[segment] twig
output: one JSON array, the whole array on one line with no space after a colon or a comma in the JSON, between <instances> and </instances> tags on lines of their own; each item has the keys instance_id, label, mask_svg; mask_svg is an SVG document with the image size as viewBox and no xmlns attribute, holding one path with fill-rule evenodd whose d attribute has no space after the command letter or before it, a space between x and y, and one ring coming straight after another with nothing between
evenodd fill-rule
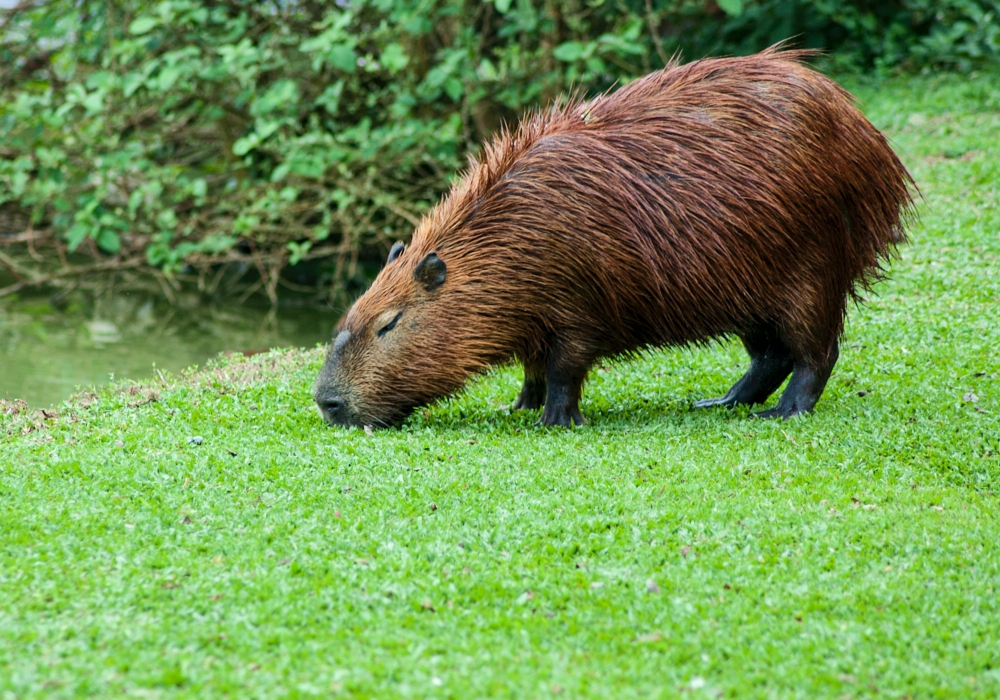
<instances>
[{"instance_id":1,"label":"twig","mask_svg":"<svg viewBox=\"0 0 1000 700\"><path fill-rule=\"evenodd\" d=\"M7 267L19 280L19 282L24 282L24 278L30 279L29 285L39 278L40 273L23 266L11 257L0 251L0 263Z\"/></svg>"},{"instance_id":2,"label":"twig","mask_svg":"<svg viewBox=\"0 0 1000 700\"><path fill-rule=\"evenodd\" d=\"M279 277L278 284L281 286L290 290L302 293L319 293L321 290L319 285L313 286L300 285Z\"/></svg>"},{"instance_id":3,"label":"twig","mask_svg":"<svg viewBox=\"0 0 1000 700\"><path fill-rule=\"evenodd\" d=\"M0 17L5 15L4 20L10 20L18 13L36 8L45 4L44 0L37 2L21 2L16 6L8 8L0 8Z\"/></svg>"},{"instance_id":4,"label":"twig","mask_svg":"<svg viewBox=\"0 0 1000 700\"><path fill-rule=\"evenodd\" d=\"M10 244L25 243L31 243L34 241L39 241L44 239L51 235L51 229L34 230L30 228L24 233L0 237L0 244L5 246Z\"/></svg>"},{"instance_id":5,"label":"twig","mask_svg":"<svg viewBox=\"0 0 1000 700\"><path fill-rule=\"evenodd\" d=\"M168 301L173 305L176 303L176 297L167 280L163 273L158 270L154 270L154 275Z\"/></svg>"},{"instance_id":6,"label":"twig","mask_svg":"<svg viewBox=\"0 0 1000 700\"><path fill-rule=\"evenodd\" d=\"M95 272L123 270L142 266L147 264L145 258L135 258L124 261L118 260L84 266L64 268L46 275L36 276L29 280L23 280L17 283L0 289L0 297L9 295L28 287L39 286L54 282L64 277L79 276ZM2 258L7 258L11 263L18 264L0 251L0 262L7 264ZM32 271L32 275L38 275Z\"/></svg>"},{"instance_id":7,"label":"twig","mask_svg":"<svg viewBox=\"0 0 1000 700\"><path fill-rule=\"evenodd\" d=\"M415 227L419 225L420 219L409 212L396 205L391 202L380 202L380 204L396 215L406 220Z\"/></svg>"},{"instance_id":8,"label":"twig","mask_svg":"<svg viewBox=\"0 0 1000 700\"><path fill-rule=\"evenodd\" d=\"M44 258L35 250L34 242L35 238L33 235L33 228L31 224L29 224L29 228L25 235L27 235L27 243L29 254L36 262L43 263L45 262Z\"/></svg>"},{"instance_id":9,"label":"twig","mask_svg":"<svg viewBox=\"0 0 1000 700\"><path fill-rule=\"evenodd\" d=\"M266 289L269 298L273 307L276 307L278 302L277 293L277 287L280 280L280 272L285 262L285 258L283 255L280 260L268 267L269 278Z\"/></svg>"},{"instance_id":10,"label":"twig","mask_svg":"<svg viewBox=\"0 0 1000 700\"><path fill-rule=\"evenodd\" d=\"M214 295L216 291L229 266L224 264L219 266L218 270L209 284L205 292L210 295Z\"/></svg>"},{"instance_id":11,"label":"twig","mask_svg":"<svg viewBox=\"0 0 1000 700\"><path fill-rule=\"evenodd\" d=\"M261 278L251 285L238 300L238 304L242 305L249 297L261 287L263 283L263 279Z\"/></svg>"},{"instance_id":12,"label":"twig","mask_svg":"<svg viewBox=\"0 0 1000 700\"><path fill-rule=\"evenodd\" d=\"M654 19L654 14L651 0L645 0L647 19L649 25L649 29L655 45L657 53L665 67L669 62L669 58L667 56L658 33L658 24Z\"/></svg>"}]
</instances>

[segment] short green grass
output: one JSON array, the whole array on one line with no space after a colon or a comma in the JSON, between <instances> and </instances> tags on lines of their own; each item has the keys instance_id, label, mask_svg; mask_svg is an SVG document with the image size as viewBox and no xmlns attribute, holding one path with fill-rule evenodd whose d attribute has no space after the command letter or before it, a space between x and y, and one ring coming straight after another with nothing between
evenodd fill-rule
<instances>
[{"instance_id":1,"label":"short green grass","mask_svg":"<svg viewBox=\"0 0 1000 700\"><path fill-rule=\"evenodd\" d=\"M321 352L279 353L220 363L193 375L136 386L119 385L63 406L60 418L5 417L0 450L0 698L133 695L144 697L678 697L998 697L1000 685L1000 77L986 76L850 81L872 119L889 133L923 190L922 218L893 272L868 305L852 313L840 363L814 415L783 423L751 421L746 412L692 412L691 399L723 392L742 372L745 360L737 347L663 353L594 372L582 405L591 425L571 431L533 428L534 416L505 411L519 386L516 372L503 369L460 396L418 414L402 430L367 433L324 428L309 399Z\"/></svg>"}]
</instances>

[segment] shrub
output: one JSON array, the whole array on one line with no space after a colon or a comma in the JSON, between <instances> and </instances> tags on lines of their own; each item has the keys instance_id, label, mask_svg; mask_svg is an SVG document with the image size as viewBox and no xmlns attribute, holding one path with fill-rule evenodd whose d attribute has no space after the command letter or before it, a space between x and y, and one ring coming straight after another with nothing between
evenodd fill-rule
<instances>
[{"instance_id":1,"label":"shrub","mask_svg":"<svg viewBox=\"0 0 1000 700\"><path fill-rule=\"evenodd\" d=\"M572 88L593 93L658 67L680 48L690 57L722 52L749 52L798 33L802 44L833 49L842 60L861 66L936 65L965 68L1000 56L996 0L852 0L587 0L454 0L340 0L336 2L229 0L50 0L5 11L0 37L0 209L29 215L31 232L8 240L36 242L53 263L7 265L21 280L13 289L98 269L150 267L170 276L235 260L260 271L260 285L274 299L282 267L312 258L328 260L327 275L341 285L359 275L358 262L384 252L393 240L404 237L482 140L504 123Z\"/></svg>"}]
</instances>

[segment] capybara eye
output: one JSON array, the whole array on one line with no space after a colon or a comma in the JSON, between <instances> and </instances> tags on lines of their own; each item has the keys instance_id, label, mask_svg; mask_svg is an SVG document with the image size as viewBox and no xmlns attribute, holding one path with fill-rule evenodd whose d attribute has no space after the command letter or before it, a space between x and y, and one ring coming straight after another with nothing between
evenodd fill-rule
<instances>
[{"instance_id":1,"label":"capybara eye","mask_svg":"<svg viewBox=\"0 0 1000 700\"><path fill-rule=\"evenodd\" d=\"M402 315L402 312L399 312L390 322L381 328L377 332L377 336L381 337L394 328Z\"/></svg>"},{"instance_id":2,"label":"capybara eye","mask_svg":"<svg viewBox=\"0 0 1000 700\"><path fill-rule=\"evenodd\" d=\"M405 245L401 242L396 242L391 248L387 260L387 264L391 263L399 257L403 253L405 249Z\"/></svg>"}]
</instances>

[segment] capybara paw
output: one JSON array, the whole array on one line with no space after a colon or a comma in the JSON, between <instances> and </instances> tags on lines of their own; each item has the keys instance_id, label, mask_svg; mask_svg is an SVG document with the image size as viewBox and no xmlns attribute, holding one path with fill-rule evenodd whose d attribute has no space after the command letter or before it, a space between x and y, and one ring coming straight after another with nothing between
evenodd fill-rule
<instances>
[{"instance_id":1,"label":"capybara paw","mask_svg":"<svg viewBox=\"0 0 1000 700\"><path fill-rule=\"evenodd\" d=\"M541 426L559 426L572 428L574 425L581 426L587 423L578 409L561 409L549 411L547 407L536 425Z\"/></svg>"},{"instance_id":2,"label":"capybara paw","mask_svg":"<svg viewBox=\"0 0 1000 700\"><path fill-rule=\"evenodd\" d=\"M511 406L512 410L536 410L542 407L544 402L543 400L533 396L527 396L522 393Z\"/></svg>"},{"instance_id":3,"label":"capybara paw","mask_svg":"<svg viewBox=\"0 0 1000 700\"><path fill-rule=\"evenodd\" d=\"M784 407L779 405L767 410L756 412L751 414L752 418L763 419L782 418L780 419L787 420L797 415L809 413L807 411L794 406L788 407Z\"/></svg>"},{"instance_id":4,"label":"capybara paw","mask_svg":"<svg viewBox=\"0 0 1000 700\"><path fill-rule=\"evenodd\" d=\"M710 408L719 407L732 408L737 404L736 400L727 396L715 398L698 400L693 403L693 408Z\"/></svg>"},{"instance_id":5,"label":"capybara paw","mask_svg":"<svg viewBox=\"0 0 1000 700\"><path fill-rule=\"evenodd\" d=\"M540 408L544 405L546 396L546 384L544 380L535 380L526 378L518 397L511 407L514 410L536 410Z\"/></svg>"}]
</instances>

